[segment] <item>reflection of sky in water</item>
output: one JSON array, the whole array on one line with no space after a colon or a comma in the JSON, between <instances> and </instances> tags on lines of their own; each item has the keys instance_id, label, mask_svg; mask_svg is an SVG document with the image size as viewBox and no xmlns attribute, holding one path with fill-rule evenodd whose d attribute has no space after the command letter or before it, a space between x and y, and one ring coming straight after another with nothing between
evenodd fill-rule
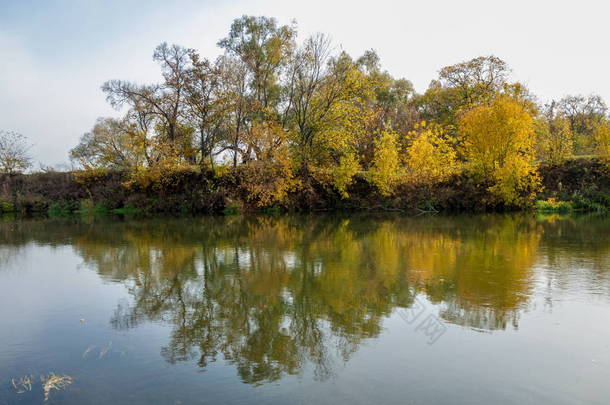
<instances>
[{"instance_id":1,"label":"reflection of sky in water","mask_svg":"<svg viewBox=\"0 0 610 405\"><path fill-rule=\"evenodd\" d=\"M547 222L521 216L453 218L354 217L349 219L317 218L208 219L78 223L22 222L8 230L0 223L0 257L10 259L0 261L0 405L17 400L9 379L27 374L64 373L77 377L71 388L51 396L61 403L197 403L202 397L211 402L247 402L462 403L602 403L610 394L606 381L610 375L610 272L609 219ZM443 334L432 345L419 323L426 316L433 316L443 324ZM425 307L419 321L408 324L399 312L413 307L416 299ZM21 395L18 403L40 403L40 391Z\"/></svg>"}]
</instances>

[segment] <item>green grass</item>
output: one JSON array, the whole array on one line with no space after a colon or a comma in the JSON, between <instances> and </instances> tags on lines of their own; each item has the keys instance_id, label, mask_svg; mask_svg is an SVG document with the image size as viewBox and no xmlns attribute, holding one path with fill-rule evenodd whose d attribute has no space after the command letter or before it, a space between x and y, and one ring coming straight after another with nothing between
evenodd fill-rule
<instances>
[{"instance_id":1,"label":"green grass","mask_svg":"<svg viewBox=\"0 0 610 405\"><path fill-rule=\"evenodd\" d=\"M553 198L550 198L546 200L537 200L535 207L537 211L542 212L564 213L568 213L573 211L574 207L572 202L568 201L557 201Z\"/></svg>"},{"instance_id":2,"label":"green grass","mask_svg":"<svg viewBox=\"0 0 610 405\"><path fill-rule=\"evenodd\" d=\"M600 192L589 194L585 196L577 194L572 197L571 201L558 201L554 198L550 198L546 200L540 200L536 202L535 207L538 212L545 213L553 213L568 214L574 212L606 212L610 210L610 195Z\"/></svg>"},{"instance_id":3,"label":"green grass","mask_svg":"<svg viewBox=\"0 0 610 405\"><path fill-rule=\"evenodd\" d=\"M118 208L110 210L110 213L114 214L123 215L134 215L142 212L141 211L141 210L137 208L127 206L127 207Z\"/></svg>"}]
</instances>

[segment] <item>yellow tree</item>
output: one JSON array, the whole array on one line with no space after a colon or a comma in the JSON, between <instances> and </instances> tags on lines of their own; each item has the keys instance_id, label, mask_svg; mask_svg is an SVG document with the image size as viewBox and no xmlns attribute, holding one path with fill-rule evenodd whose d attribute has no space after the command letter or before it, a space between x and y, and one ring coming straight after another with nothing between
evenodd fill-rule
<instances>
[{"instance_id":1,"label":"yellow tree","mask_svg":"<svg viewBox=\"0 0 610 405\"><path fill-rule=\"evenodd\" d=\"M252 124L252 128L245 136L245 143L252 152L253 159L245 163L241 181L249 202L261 207L266 207L283 202L289 192L297 187L299 183L294 176L292 156L287 144L288 134L278 123L270 121L260 121Z\"/></svg>"},{"instance_id":2,"label":"yellow tree","mask_svg":"<svg viewBox=\"0 0 610 405\"><path fill-rule=\"evenodd\" d=\"M594 127L593 137L595 146L595 151L599 158L603 161L610 167L610 123L605 120Z\"/></svg>"},{"instance_id":3,"label":"yellow tree","mask_svg":"<svg viewBox=\"0 0 610 405\"><path fill-rule=\"evenodd\" d=\"M392 194L399 183L401 178L401 171L399 153L399 148L396 135L390 132L384 132L380 138L375 141L374 155L371 168L369 174L370 181L376 186L381 194L386 196Z\"/></svg>"},{"instance_id":4,"label":"yellow tree","mask_svg":"<svg viewBox=\"0 0 610 405\"><path fill-rule=\"evenodd\" d=\"M572 157L573 151L573 135L570 126L569 120L563 116L559 116L549 120L545 119L536 121L536 130L537 134L536 145L537 155L540 160L555 164L560 163Z\"/></svg>"},{"instance_id":5,"label":"yellow tree","mask_svg":"<svg viewBox=\"0 0 610 405\"><path fill-rule=\"evenodd\" d=\"M444 136L442 128L434 125L430 126L423 122L415 126L415 129L409 134L413 139L411 144L407 149L406 157L407 179L411 184L426 185L430 185L445 181L453 174L457 171L456 153Z\"/></svg>"},{"instance_id":6,"label":"yellow tree","mask_svg":"<svg viewBox=\"0 0 610 405\"><path fill-rule=\"evenodd\" d=\"M463 114L459 121L459 131L464 140L463 150L469 170L475 175L493 184L488 188L490 192L502 202L511 205L525 205L539 185L539 180L534 163L534 120L518 101L508 96L502 95L494 99L488 104L475 107Z\"/></svg>"}]
</instances>

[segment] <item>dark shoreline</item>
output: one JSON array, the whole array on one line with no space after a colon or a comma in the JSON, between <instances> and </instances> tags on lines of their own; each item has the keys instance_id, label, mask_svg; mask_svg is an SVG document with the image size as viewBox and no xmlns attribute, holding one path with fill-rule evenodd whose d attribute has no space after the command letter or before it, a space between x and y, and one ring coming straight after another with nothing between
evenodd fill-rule
<instances>
[{"instance_id":1,"label":"dark shoreline","mask_svg":"<svg viewBox=\"0 0 610 405\"><path fill-rule=\"evenodd\" d=\"M242 184L243 173L242 169L229 170L220 175L211 170L184 169L167 174L162 182L152 182L144 186L126 186L130 173L118 171L105 171L87 175L83 181L82 172L55 172L9 175L0 175L0 212L67 214L78 212L127 214L134 213L156 214L165 213L220 214L267 212L323 212L327 211L402 212L408 214L417 214L425 212L466 213L499 212L535 209L536 200L566 201L577 211L604 211L610 209L610 169L601 162L593 159L572 159L558 165L541 165L538 169L543 188L535 196L528 207L522 208L499 204L491 198L486 185L464 175L455 176L449 181L429 186L400 186L394 194L386 197L379 194L373 186L359 175L348 190L349 197L343 197L330 186L308 179L298 190L291 192L280 202L263 206L250 195Z\"/></svg>"}]
</instances>

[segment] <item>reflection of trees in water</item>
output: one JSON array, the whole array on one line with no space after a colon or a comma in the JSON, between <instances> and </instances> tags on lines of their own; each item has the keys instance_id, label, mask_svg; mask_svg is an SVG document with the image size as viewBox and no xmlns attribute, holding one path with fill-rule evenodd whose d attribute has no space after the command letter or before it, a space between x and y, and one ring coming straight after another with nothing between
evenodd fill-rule
<instances>
[{"instance_id":1,"label":"reflection of trees in water","mask_svg":"<svg viewBox=\"0 0 610 405\"><path fill-rule=\"evenodd\" d=\"M450 231L429 235L424 232L409 233L412 248L407 260L410 268L418 270L411 272L412 280L424 290L431 301L442 304L440 316L450 322L485 330L505 329L508 323L517 328L519 312L524 309L532 288L533 276L531 270L535 260L541 235L539 226L534 220L518 216L490 216L477 221L472 219Z\"/></svg>"},{"instance_id":2,"label":"reflection of trees in water","mask_svg":"<svg viewBox=\"0 0 610 405\"><path fill-rule=\"evenodd\" d=\"M540 246L557 257L570 255L569 247L556 245L563 239L550 224L519 216L499 216L443 218L357 217L346 218L215 218L158 220L93 224L74 223L63 227L47 228L31 223L30 229L10 234L17 244L33 236L71 244L88 266L96 270L104 279L125 283L133 297L133 302L120 302L110 322L117 329L131 328L145 321L161 321L173 325L172 338L161 354L170 362L196 361L202 368L219 357L232 362L245 382L257 383L279 379L284 375L297 373L311 363L318 378L331 375L335 356L346 362L365 339L377 336L381 332L382 322L395 308L411 306L415 294L424 292L430 301L440 306L440 315L445 321L483 330L503 329L510 325L517 327L520 313L526 308L533 289L532 267L540 261ZM600 253L607 259L610 250L599 245Z\"/></svg>"},{"instance_id":3,"label":"reflection of trees in water","mask_svg":"<svg viewBox=\"0 0 610 405\"><path fill-rule=\"evenodd\" d=\"M308 362L314 365L317 377L325 379L331 372L332 352L336 351L346 361L364 339L380 333L381 321L398 304L408 305L410 301L408 287L404 280L382 280L383 273L370 268L358 267L358 257L349 249L340 252L330 248L340 239L351 238L346 224L337 224L338 228L305 223L297 227L281 221L264 220L254 223L236 223L237 230L228 229L227 236L214 234L215 242L209 242L206 234L197 235L201 244L184 246L165 241L148 245L158 258L125 278L135 299L132 308L119 307L112 321L116 327L129 327L140 319L161 320L174 325L171 342L163 351L164 357L171 362L196 358L202 368L221 353L223 358L235 364L242 379L252 383L278 379L284 374L296 374ZM82 252L87 260L126 257L123 253L105 253L101 257ZM131 256L136 269L147 259ZM97 269L113 268L112 264L95 262ZM312 235L328 235L318 240ZM144 249L142 256L151 257Z\"/></svg>"},{"instance_id":4,"label":"reflection of trees in water","mask_svg":"<svg viewBox=\"0 0 610 405\"><path fill-rule=\"evenodd\" d=\"M322 379L331 373L333 352L346 362L364 339L380 334L382 320L395 308L410 306L415 292L424 291L432 301L442 304L441 316L448 321L483 329L505 328L507 323L517 323L518 311L527 299L531 266L539 238L535 223L516 217L491 217L477 220L467 219L447 227L444 219L332 219L260 218L248 220L202 220L198 223L179 221L137 224L114 233L112 246L98 243L98 236L81 238L75 244L85 261L106 277L125 281L134 297L132 307L119 306L112 322L116 328L131 327L141 320L161 320L174 325L171 342L161 353L169 362L196 360L202 368L219 356L235 364L242 379L253 383L278 379L283 375L298 373L307 362L314 365L316 374Z\"/></svg>"},{"instance_id":5,"label":"reflection of trees in water","mask_svg":"<svg viewBox=\"0 0 610 405\"><path fill-rule=\"evenodd\" d=\"M17 261L23 248L2 246L0 244L0 262L2 265L0 268L1 271L7 269Z\"/></svg>"},{"instance_id":6,"label":"reflection of trees in water","mask_svg":"<svg viewBox=\"0 0 610 405\"><path fill-rule=\"evenodd\" d=\"M610 296L610 242L610 216L584 215L575 217L546 216L540 219L544 234L544 241L537 264L541 269L541 275L544 279L545 288L548 292L547 303L551 307L552 301L550 295L555 291L570 292L574 285L578 285L582 289L588 291L593 296L603 299Z\"/></svg>"}]
</instances>

